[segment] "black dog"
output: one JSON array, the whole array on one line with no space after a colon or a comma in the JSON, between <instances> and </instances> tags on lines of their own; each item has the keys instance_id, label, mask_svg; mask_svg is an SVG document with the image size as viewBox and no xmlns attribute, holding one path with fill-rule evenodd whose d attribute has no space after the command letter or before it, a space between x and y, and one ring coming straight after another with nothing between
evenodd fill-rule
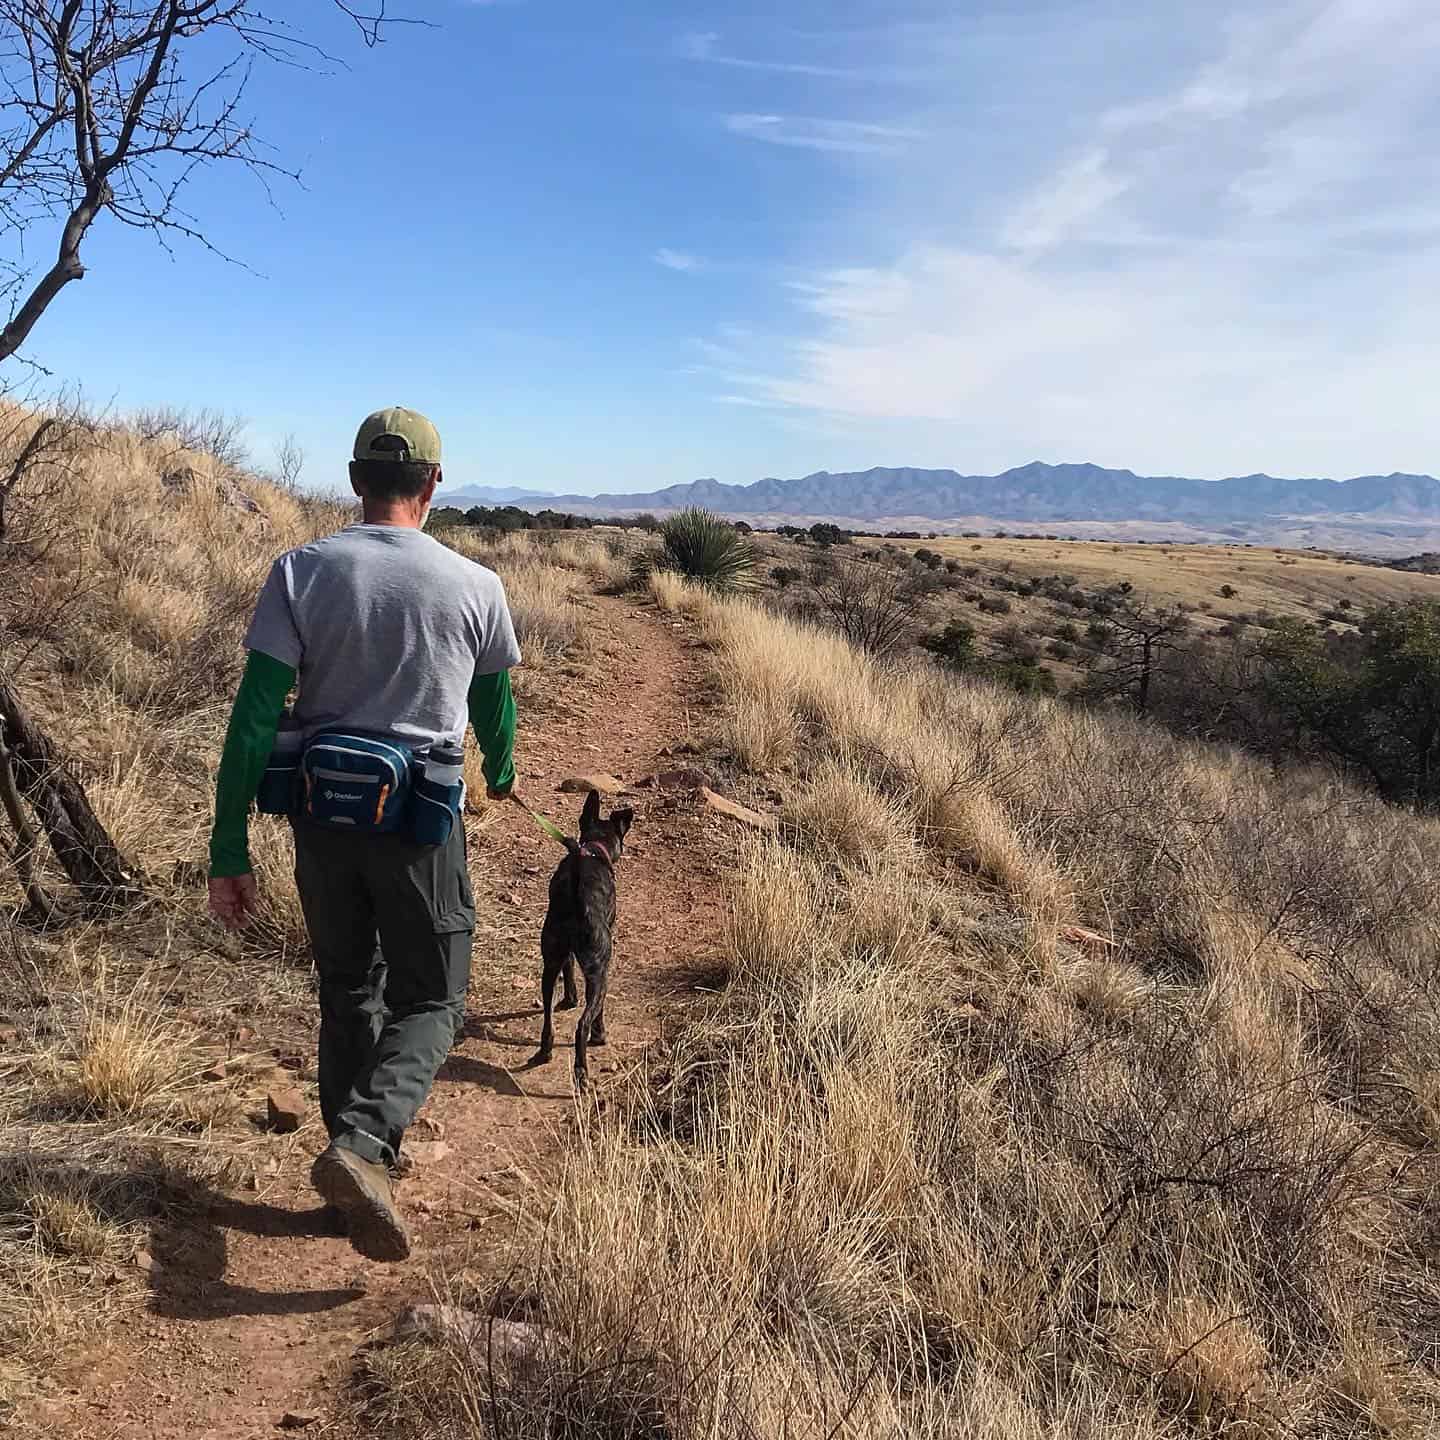
<instances>
[{"instance_id":1,"label":"black dog","mask_svg":"<svg viewBox=\"0 0 1440 1440\"><path fill-rule=\"evenodd\" d=\"M574 1008L577 1003L574 964L577 959L585 979L586 999L575 1033L575 1072L577 1085L582 1091L588 1084L587 1045L605 1045L604 1005L616 912L616 888L614 868L621 855L624 837L635 817L629 808L615 810L608 820L601 820L599 794L589 793L581 813L579 842L566 838L567 853L550 880L548 910L541 932L543 1024L540 1047L531 1064L546 1064L552 1059L554 992L557 978L563 974L563 996L558 1009Z\"/></svg>"}]
</instances>

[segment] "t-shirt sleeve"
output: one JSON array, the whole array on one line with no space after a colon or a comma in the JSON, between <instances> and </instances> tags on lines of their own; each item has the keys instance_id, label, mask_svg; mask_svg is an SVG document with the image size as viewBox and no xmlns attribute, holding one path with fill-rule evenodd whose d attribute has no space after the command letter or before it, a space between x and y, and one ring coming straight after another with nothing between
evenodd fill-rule
<instances>
[{"instance_id":1,"label":"t-shirt sleeve","mask_svg":"<svg viewBox=\"0 0 1440 1440\"><path fill-rule=\"evenodd\" d=\"M296 624L290 599L283 556L272 567L261 591L244 643L246 649L260 652L296 670L300 668L303 652L303 644Z\"/></svg>"},{"instance_id":2,"label":"t-shirt sleeve","mask_svg":"<svg viewBox=\"0 0 1440 1440\"><path fill-rule=\"evenodd\" d=\"M518 665L522 658L502 582L497 577L493 580L487 600L488 615L481 632L484 638L481 652L477 659L474 673L481 676L495 674Z\"/></svg>"}]
</instances>

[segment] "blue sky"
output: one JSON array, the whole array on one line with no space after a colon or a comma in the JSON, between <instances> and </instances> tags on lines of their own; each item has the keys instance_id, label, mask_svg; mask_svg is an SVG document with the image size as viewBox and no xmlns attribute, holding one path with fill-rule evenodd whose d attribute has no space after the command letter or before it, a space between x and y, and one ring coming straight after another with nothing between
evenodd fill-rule
<instances>
[{"instance_id":1,"label":"blue sky","mask_svg":"<svg viewBox=\"0 0 1440 1440\"><path fill-rule=\"evenodd\" d=\"M612 0L412 0L437 28L404 28L373 53L358 49L316 0L316 31L350 62L331 74L257 72L250 106L280 159L303 168L306 188L276 187L278 210L240 173L206 175L189 205L245 271L183 244L173 257L104 220L88 245L89 276L64 294L34 334L29 353L103 405L218 405L246 414L261 459L289 431L305 446L309 484L337 485L357 418L381 403L408 403L433 415L448 446L447 481L581 491L646 489L708 475L732 482L892 463L991 471L1033 460L1089 460L1157 474L1347 474L1440 468L1436 370L1440 265L1440 7L1431 0L1007 0L963 5L904 0L728 0L724 6Z\"/></svg>"}]
</instances>

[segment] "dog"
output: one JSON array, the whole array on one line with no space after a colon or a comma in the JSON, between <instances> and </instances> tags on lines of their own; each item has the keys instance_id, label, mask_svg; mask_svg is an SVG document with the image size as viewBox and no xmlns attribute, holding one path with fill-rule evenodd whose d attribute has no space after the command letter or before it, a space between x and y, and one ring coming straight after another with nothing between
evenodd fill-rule
<instances>
[{"instance_id":1,"label":"dog","mask_svg":"<svg viewBox=\"0 0 1440 1440\"><path fill-rule=\"evenodd\" d=\"M606 821L600 818L600 796L592 791L587 797L580 816L579 841L566 838L567 854L550 879L548 908L541 934L543 1022L540 1047L530 1064L543 1066L552 1059L554 994L557 979L563 978L563 994L557 1008L570 1009L578 1005L574 964L578 964L585 980L585 1004L576 1028L574 1066L577 1088L583 1091L588 1087L587 1047L606 1045L604 1006L616 918L616 889L615 868L623 849L624 838L635 818L630 808L616 809Z\"/></svg>"}]
</instances>

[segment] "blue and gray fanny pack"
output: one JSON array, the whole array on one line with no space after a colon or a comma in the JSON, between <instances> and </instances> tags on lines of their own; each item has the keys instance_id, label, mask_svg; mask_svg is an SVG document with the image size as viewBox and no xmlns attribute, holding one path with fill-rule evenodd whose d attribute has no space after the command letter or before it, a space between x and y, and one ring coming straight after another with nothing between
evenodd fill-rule
<instances>
[{"instance_id":1,"label":"blue and gray fanny pack","mask_svg":"<svg viewBox=\"0 0 1440 1440\"><path fill-rule=\"evenodd\" d=\"M408 745L337 732L325 732L312 737L305 746L299 764L298 813L309 821L334 828L387 834L404 827L409 817L415 758Z\"/></svg>"}]
</instances>

